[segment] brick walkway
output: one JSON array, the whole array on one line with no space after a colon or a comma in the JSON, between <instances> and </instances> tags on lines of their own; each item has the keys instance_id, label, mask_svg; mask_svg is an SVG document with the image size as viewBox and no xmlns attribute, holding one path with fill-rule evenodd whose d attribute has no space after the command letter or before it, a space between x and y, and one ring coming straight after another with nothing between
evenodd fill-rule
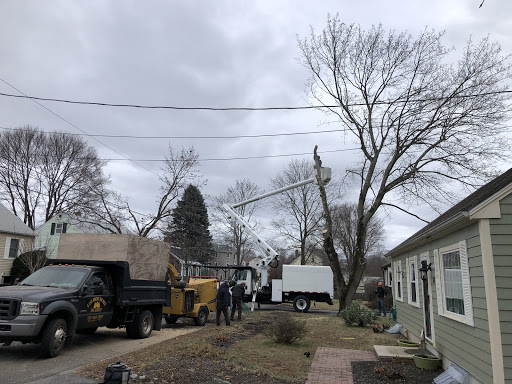
<instances>
[{"instance_id":1,"label":"brick walkway","mask_svg":"<svg viewBox=\"0 0 512 384\"><path fill-rule=\"evenodd\" d=\"M319 347L316 352L310 368L306 384L353 384L351 361L377 361L377 357L373 351L367 351L344 349L339 349L323 347Z\"/></svg>"}]
</instances>

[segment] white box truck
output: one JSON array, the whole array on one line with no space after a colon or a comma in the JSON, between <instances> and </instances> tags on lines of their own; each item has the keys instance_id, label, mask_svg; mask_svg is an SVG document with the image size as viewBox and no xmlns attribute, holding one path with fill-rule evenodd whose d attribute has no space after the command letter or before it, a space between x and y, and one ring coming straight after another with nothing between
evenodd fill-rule
<instances>
[{"instance_id":1,"label":"white box truck","mask_svg":"<svg viewBox=\"0 0 512 384\"><path fill-rule=\"evenodd\" d=\"M251 301L255 294L254 302L261 304L292 302L296 311L301 312L308 312L312 301L323 302L333 305L332 300L334 296L333 275L331 268L326 266L283 265L282 279L273 279L269 285L259 288L257 283L258 277L255 269L250 267L241 267L237 269L234 275L234 279L239 283L244 282L246 285L246 291L244 297L244 301Z\"/></svg>"}]
</instances>

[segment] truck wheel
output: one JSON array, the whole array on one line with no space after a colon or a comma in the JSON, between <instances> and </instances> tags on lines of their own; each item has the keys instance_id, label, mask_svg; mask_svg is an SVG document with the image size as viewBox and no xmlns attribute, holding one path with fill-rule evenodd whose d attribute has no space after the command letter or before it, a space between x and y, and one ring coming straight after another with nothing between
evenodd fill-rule
<instances>
[{"instance_id":1,"label":"truck wheel","mask_svg":"<svg viewBox=\"0 0 512 384\"><path fill-rule=\"evenodd\" d=\"M131 328L133 327L133 337L139 339L146 338L150 336L152 332L154 319L152 312L148 310L144 310L136 316ZM129 328L127 326L127 332L130 337Z\"/></svg>"},{"instance_id":2,"label":"truck wheel","mask_svg":"<svg viewBox=\"0 0 512 384\"><path fill-rule=\"evenodd\" d=\"M198 312L198 315L195 319L194 317L194 322L196 326L204 326L207 322L209 314L209 312L207 308L205 307L201 307Z\"/></svg>"},{"instance_id":3,"label":"truck wheel","mask_svg":"<svg viewBox=\"0 0 512 384\"><path fill-rule=\"evenodd\" d=\"M43 332L41 343L41 352L44 357L55 357L59 355L62 351L65 345L67 332L67 325L64 319L56 318L51 320L50 320Z\"/></svg>"},{"instance_id":4,"label":"truck wheel","mask_svg":"<svg viewBox=\"0 0 512 384\"><path fill-rule=\"evenodd\" d=\"M300 295L301 296L298 296L294 299L293 304L295 311L300 312L308 312L308 311L310 307L310 301L308 297Z\"/></svg>"},{"instance_id":5,"label":"truck wheel","mask_svg":"<svg viewBox=\"0 0 512 384\"><path fill-rule=\"evenodd\" d=\"M176 322L179 317L175 315L168 314L164 316L164 318L167 324L172 324L176 323Z\"/></svg>"},{"instance_id":6,"label":"truck wheel","mask_svg":"<svg viewBox=\"0 0 512 384\"><path fill-rule=\"evenodd\" d=\"M92 327L94 328L89 328L78 330L76 330L75 334L92 335L97 331L98 327Z\"/></svg>"}]
</instances>

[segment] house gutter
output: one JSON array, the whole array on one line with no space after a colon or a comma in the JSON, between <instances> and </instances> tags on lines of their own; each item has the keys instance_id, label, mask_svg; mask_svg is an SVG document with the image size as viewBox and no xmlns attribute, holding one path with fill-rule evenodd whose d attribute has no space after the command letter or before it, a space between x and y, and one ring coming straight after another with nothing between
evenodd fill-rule
<instances>
[{"instance_id":1,"label":"house gutter","mask_svg":"<svg viewBox=\"0 0 512 384\"><path fill-rule=\"evenodd\" d=\"M428 230L417 235L414 235L387 253L387 256L393 257L411 249L426 243L440 236L440 234L448 230L451 232L461 227L470 222L469 213L468 211L461 211L450 218L429 229Z\"/></svg>"}]
</instances>

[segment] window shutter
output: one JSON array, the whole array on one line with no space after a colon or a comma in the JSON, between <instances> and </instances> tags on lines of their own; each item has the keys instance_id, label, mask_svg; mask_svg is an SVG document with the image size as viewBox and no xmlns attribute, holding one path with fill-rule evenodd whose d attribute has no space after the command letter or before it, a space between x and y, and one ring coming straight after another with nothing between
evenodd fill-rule
<instances>
[{"instance_id":1,"label":"window shutter","mask_svg":"<svg viewBox=\"0 0 512 384\"><path fill-rule=\"evenodd\" d=\"M439 253L437 249L435 249L434 252L434 257L435 279L436 286L437 306L439 316L444 314L444 301L441 286L441 276L442 272L440 268Z\"/></svg>"},{"instance_id":2,"label":"window shutter","mask_svg":"<svg viewBox=\"0 0 512 384\"><path fill-rule=\"evenodd\" d=\"M470 280L466 241L459 242L459 248L461 268L462 280L464 302L465 322L467 325L474 326L473 312L472 305L472 297Z\"/></svg>"},{"instance_id":3,"label":"window shutter","mask_svg":"<svg viewBox=\"0 0 512 384\"><path fill-rule=\"evenodd\" d=\"M55 228L56 224L54 223L52 223L51 226L51 233L49 234L54 235L55 233Z\"/></svg>"},{"instance_id":4,"label":"window shutter","mask_svg":"<svg viewBox=\"0 0 512 384\"><path fill-rule=\"evenodd\" d=\"M410 259L408 258L406 258L407 278L407 283L408 299L408 303L411 304L412 304L411 300L412 298L411 287L411 283L410 264Z\"/></svg>"},{"instance_id":5,"label":"window shutter","mask_svg":"<svg viewBox=\"0 0 512 384\"><path fill-rule=\"evenodd\" d=\"M63 223L63 226L62 233L66 233L67 225L67 223Z\"/></svg>"},{"instance_id":6,"label":"window shutter","mask_svg":"<svg viewBox=\"0 0 512 384\"><path fill-rule=\"evenodd\" d=\"M11 238L7 237L6 236L5 242L4 257L2 258L7 259L8 259L9 255L10 247L10 242Z\"/></svg>"},{"instance_id":7,"label":"window shutter","mask_svg":"<svg viewBox=\"0 0 512 384\"><path fill-rule=\"evenodd\" d=\"M416 254L414 257L414 264L415 280L416 300L416 306L420 307L420 301L419 288L421 280L421 276L419 276L419 274L418 269L419 271L418 257Z\"/></svg>"}]
</instances>

